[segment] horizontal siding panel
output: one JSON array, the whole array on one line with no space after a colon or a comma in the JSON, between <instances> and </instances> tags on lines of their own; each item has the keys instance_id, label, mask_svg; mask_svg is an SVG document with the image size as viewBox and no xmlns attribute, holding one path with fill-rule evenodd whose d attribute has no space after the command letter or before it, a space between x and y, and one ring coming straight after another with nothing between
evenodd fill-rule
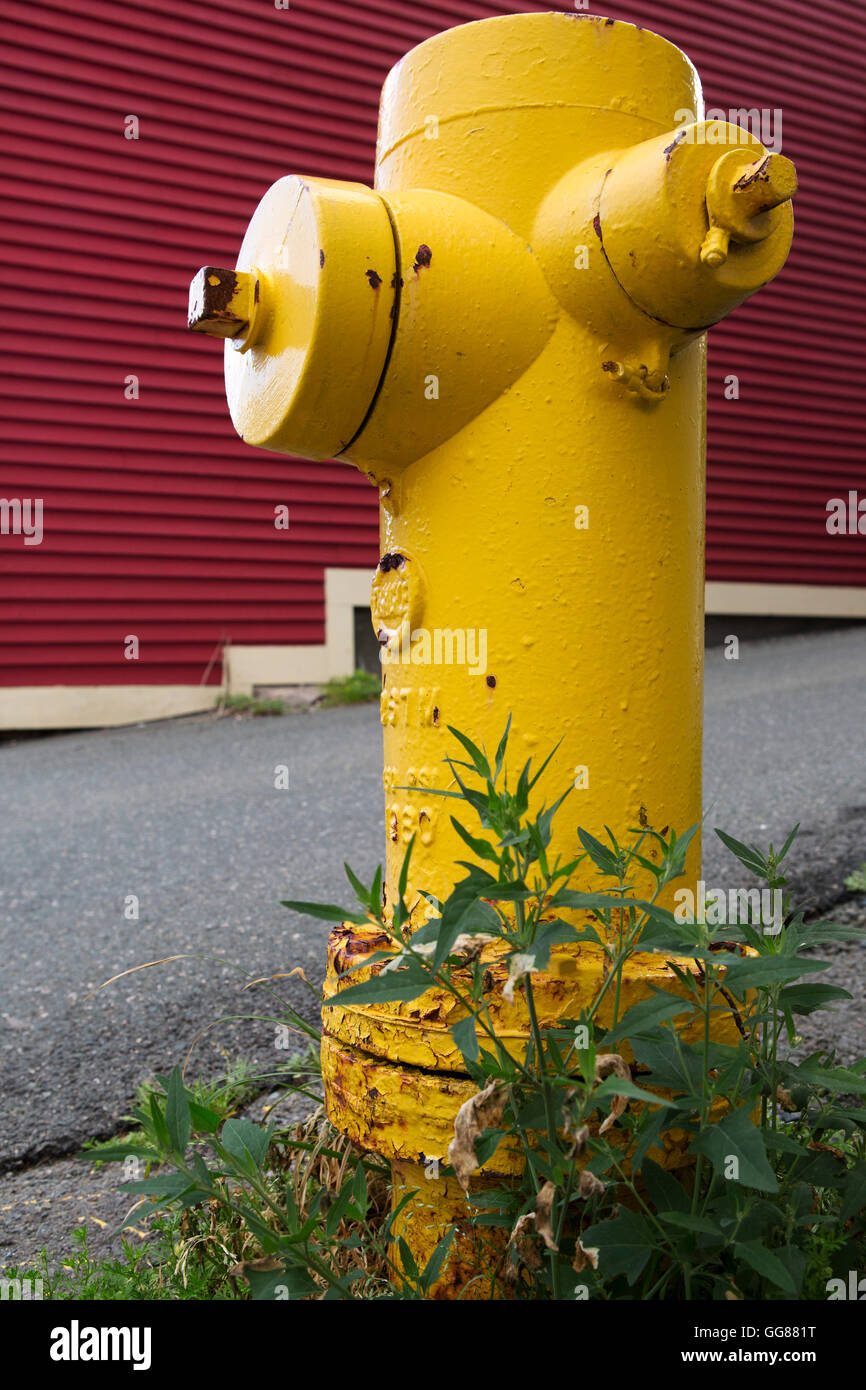
<instances>
[{"instance_id":1,"label":"horizontal siding panel","mask_svg":"<svg viewBox=\"0 0 866 1390\"><path fill-rule=\"evenodd\" d=\"M250 215L269 183L289 171L370 182L379 90L388 69L413 44L449 25L494 14L552 8L547 4L443 0L416 6L385 0L336 7L330 0L294 0L286 12L263 0L139 0L129 7L110 0L6 0L0 19L0 118L4 131L4 219L0 245L19 318L27 323L0 381L4 458L1 494L44 498L43 545L26 548L21 537L0 537L0 683L12 684L194 683L220 680L222 643L322 643L325 566L375 567L378 539L376 490L352 468L277 457L245 446L234 434L225 408L218 347L185 332L187 282L201 263L232 263ZM798 163L795 246L781 279L709 336L707 577L717 581L866 585L866 541L826 534L826 501L858 488L866 494L862 226L866 216L863 137L866 46L860 1L732 0L718 8L682 0L610 0L604 11L660 32L687 51L701 73L708 106L782 109L785 152ZM132 631L142 639L141 661L123 662L118 644ZM290 531L274 533L273 506L290 507ZM123 139L124 116L140 119L141 140ZM139 377L139 401L123 400L127 375ZM739 400L724 400L725 378L739 377Z\"/></svg>"}]
</instances>

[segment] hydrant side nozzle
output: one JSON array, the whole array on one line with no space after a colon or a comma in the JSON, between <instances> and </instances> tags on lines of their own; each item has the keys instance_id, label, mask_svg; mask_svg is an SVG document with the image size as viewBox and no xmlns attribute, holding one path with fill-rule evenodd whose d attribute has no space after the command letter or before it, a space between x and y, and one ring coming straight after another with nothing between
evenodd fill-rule
<instances>
[{"instance_id":1,"label":"hydrant side nozzle","mask_svg":"<svg viewBox=\"0 0 866 1390\"><path fill-rule=\"evenodd\" d=\"M258 309L260 294L259 278L256 274L206 266L197 272L190 284L188 315L188 326L191 331L201 332L217 338L228 339L249 338Z\"/></svg>"},{"instance_id":2,"label":"hydrant side nozzle","mask_svg":"<svg viewBox=\"0 0 866 1390\"><path fill-rule=\"evenodd\" d=\"M752 216L772 209L795 196L798 187L795 165L785 157L777 154L768 154L763 160L759 159L747 168L733 186L733 195L746 214Z\"/></svg>"},{"instance_id":3,"label":"hydrant side nozzle","mask_svg":"<svg viewBox=\"0 0 866 1390\"><path fill-rule=\"evenodd\" d=\"M701 262L716 268L727 260L730 242L748 245L765 240L777 228L779 218L770 215L793 198L798 190L795 166L784 156L764 152L756 159L748 159L753 150L729 150L717 160L710 172L707 183L706 204L710 227L700 252Z\"/></svg>"}]
</instances>

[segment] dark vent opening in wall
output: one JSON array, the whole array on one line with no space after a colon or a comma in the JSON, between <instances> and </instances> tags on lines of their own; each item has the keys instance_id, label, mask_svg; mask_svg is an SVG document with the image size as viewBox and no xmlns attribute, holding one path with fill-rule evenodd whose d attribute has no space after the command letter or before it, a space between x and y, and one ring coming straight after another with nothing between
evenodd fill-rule
<instances>
[{"instance_id":1,"label":"dark vent opening in wall","mask_svg":"<svg viewBox=\"0 0 866 1390\"><path fill-rule=\"evenodd\" d=\"M354 617L354 668L377 675L381 675L380 648L373 631L369 607L355 607L353 611Z\"/></svg>"}]
</instances>

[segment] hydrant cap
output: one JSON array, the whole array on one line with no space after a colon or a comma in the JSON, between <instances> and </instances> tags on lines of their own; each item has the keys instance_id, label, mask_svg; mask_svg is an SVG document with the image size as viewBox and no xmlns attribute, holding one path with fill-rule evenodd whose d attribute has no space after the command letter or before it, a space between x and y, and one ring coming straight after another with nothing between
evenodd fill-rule
<instances>
[{"instance_id":1,"label":"hydrant cap","mask_svg":"<svg viewBox=\"0 0 866 1390\"><path fill-rule=\"evenodd\" d=\"M565 108L609 110L640 119L661 132L674 124L678 110L689 110L697 120L704 114L700 80L691 60L672 43L652 31L599 15L548 13L499 16L454 27L417 45L391 70L383 88L377 156L378 163L434 116L441 123L463 116L481 117L486 112L516 110L561 112ZM557 157L554 150L535 151L546 162ZM567 152L572 165L578 152Z\"/></svg>"},{"instance_id":2,"label":"hydrant cap","mask_svg":"<svg viewBox=\"0 0 866 1390\"><path fill-rule=\"evenodd\" d=\"M253 338L242 335L225 343L226 394L234 426L246 443L315 460L338 455L359 431L375 397L386 362L392 330L396 288L396 253L390 221L381 197L360 184L286 176L264 195L250 222L238 258L239 279L254 270L260 291Z\"/></svg>"}]
</instances>

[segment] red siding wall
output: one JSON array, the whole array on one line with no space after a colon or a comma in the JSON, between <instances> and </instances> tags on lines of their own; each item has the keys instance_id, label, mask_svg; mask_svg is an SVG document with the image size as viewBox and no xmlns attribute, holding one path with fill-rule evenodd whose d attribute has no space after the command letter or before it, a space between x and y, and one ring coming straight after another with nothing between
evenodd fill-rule
<instances>
[{"instance_id":1,"label":"red siding wall","mask_svg":"<svg viewBox=\"0 0 866 1390\"><path fill-rule=\"evenodd\" d=\"M1 385L3 455L0 496L44 498L46 538L39 547L1 537L0 684L198 683L220 642L318 643L324 640L323 567L373 565L377 554L376 493L346 465L302 463L247 448L234 436L224 402L219 348L185 332L188 279L201 263L231 264L257 199L274 179L290 171L370 181L379 89L386 72L407 48L445 26L493 14L571 6L387 0L292 0L288 11L261 0L138 0L134 3L5 0L1 22L6 330L15 336ZM864 348L854 333L862 286L864 30L858 0L697 3L693 0L609 0L607 13L656 29L687 50L702 73L708 105L783 108L785 150L801 169L795 249L781 279L714 335L711 355L709 578L860 585L866 583L866 545L861 538L826 535L824 501L866 484L859 443L863 412ZM721 382L730 371L740 376L740 401L725 402ZM283 502L291 508L290 532L274 531L273 508ZM124 661L121 642L131 632L140 638L140 661ZM140 139L123 138L127 115L139 117ZM139 377L139 400L123 399L129 375Z\"/></svg>"}]
</instances>

